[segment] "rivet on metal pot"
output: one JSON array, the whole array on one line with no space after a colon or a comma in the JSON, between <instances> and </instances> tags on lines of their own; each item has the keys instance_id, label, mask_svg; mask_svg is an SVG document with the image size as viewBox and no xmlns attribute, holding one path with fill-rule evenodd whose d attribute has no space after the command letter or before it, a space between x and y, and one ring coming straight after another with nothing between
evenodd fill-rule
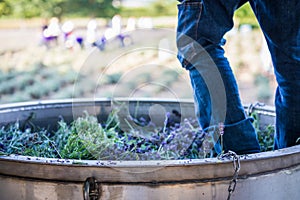
<instances>
[{"instance_id":1,"label":"rivet on metal pot","mask_svg":"<svg viewBox=\"0 0 300 200\"><path fill-rule=\"evenodd\" d=\"M101 195L99 190L99 186L97 180L93 177L88 177L84 183L83 188L83 194L84 200L97 200L99 199Z\"/></svg>"}]
</instances>

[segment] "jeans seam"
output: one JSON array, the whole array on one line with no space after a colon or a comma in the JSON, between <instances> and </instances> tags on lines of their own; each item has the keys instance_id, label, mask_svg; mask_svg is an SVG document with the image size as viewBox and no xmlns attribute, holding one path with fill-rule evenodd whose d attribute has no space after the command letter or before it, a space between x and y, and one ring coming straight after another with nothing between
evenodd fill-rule
<instances>
[{"instance_id":1,"label":"jeans seam","mask_svg":"<svg viewBox=\"0 0 300 200\"><path fill-rule=\"evenodd\" d=\"M195 40L198 41L199 33L198 35L199 31L199 27L200 19L202 14L203 6L203 2L201 1L197 2L190 2L186 3L187 5L192 6L196 6L194 7L198 6L199 10L199 14L197 18L198 19L194 19L193 23L194 22L196 21L195 30L196 31L194 36L195 36ZM183 25L183 28L184 30L187 25L187 22L186 21ZM186 18L186 16L190 13L185 12L184 14L184 18ZM185 1L181 3L181 5L186 2Z\"/></svg>"},{"instance_id":2,"label":"jeans seam","mask_svg":"<svg viewBox=\"0 0 300 200\"><path fill-rule=\"evenodd\" d=\"M203 6L201 2L200 5L200 11L199 9L200 14L198 16L196 30L196 41L198 41L199 37L199 25L202 13Z\"/></svg>"}]
</instances>

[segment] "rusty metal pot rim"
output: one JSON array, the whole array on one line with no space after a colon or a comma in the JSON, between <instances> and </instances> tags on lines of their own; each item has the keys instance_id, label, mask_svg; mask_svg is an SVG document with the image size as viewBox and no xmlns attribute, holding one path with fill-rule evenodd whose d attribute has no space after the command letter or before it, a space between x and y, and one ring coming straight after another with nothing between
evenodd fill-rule
<instances>
[{"instance_id":1,"label":"rusty metal pot rim","mask_svg":"<svg viewBox=\"0 0 300 200\"><path fill-rule=\"evenodd\" d=\"M227 163L232 161L230 159L222 158L224 159L216 158L192 159L170 160L116 160L88 160L70 159L48 158L29 156L25 156L12 154L10 155L4 155L0 156L0 161L3 160L16 162L27 163L37 163L58 165L69 166L67 165L78 166L84 166L121 167L154 167L161 166L165 167L170 166L180 166L203 165L215 163ZM271 151L252 154L239 155L242 163L245 162L257 161L268 158L269 159L275 159L279 157L282 158L286 156L300 156L300 145L290 147Z\"/></svg>"},{"instance_id":2,"label":"rusty metal pot rim","mask_svg":"<svg viewBox=\"0 0 300 200\"><path fill-rule=\"evenodd\" d=\"M233 170L232 160L228 159L209 158L205 159L181 160L164 160L142 161L117 161L85 160L59 159L11 155L9 156L0 156L0 174L4 175L15 176L39 179L72 181L82 181L93 174L93 176L105 182L152 182L193 181L206 180L218 178L227 178L232 176ZM300 165L300 145L295 146L279 150L241 156L241 166L240 176L251 176L257 174L272 172L293 167ZM1 105L0 112L13 112L22 109L39 109L66 106L80 106L88 104L109 103L112 99L94 99L90 100L84 99L70 99L66 100L58 100L31 102ZM168 103L177 102L178 100L173 101L168 99L138 99L117 99L121 101L160 102ZM263 108L253 108L265 112L272 115L275 110L271 107L265 107ZM180 103L193 103L193 100L180 100Z\"/></svg>"},{"instance_id":3,"label":"rusty metal pot rim","mask_svg":"<svg viewBox=\"0 0 300 200\"><path fill-rule=\"evenodd\" d=\"M33 109L42 107L46 107L50 105L53 107L53 105L60 106L58 105L63 105L67 104L71 106L80 106L83 104L90 104L94 103L95 104L100 102L102 103L107 102L105 103L110 103L115 101L118 102L129 102L133 101L137 102L148 102L159 103L161 102L166 103L170 102L171 103L194 103L193 99L178 99L156 98L124 98L118 97L120 98L87 98L65 99L58 99L48 100L32 101L22 102L10 103L0 104L0 113L3 112L7 112L8 108L9 110L20 109L20 108L27 109L24 107L28 107L29 109ZM247 112L250 107L251 111L268 112L271 114L272 112L275 117L274 112L275 109L274 106L266 105L256 102L257 103L243 105L244 106Z\"/></svg>"},{"instance_id":4,"label":"rusty metal pot rim","mask_svg":"<svg viewBox=\"0 0 300 200\"><path fill-rule=\"evenodd\" d=\"M186 160L165 160L143 161L113 161L79 160L75 160L55 159L12 155L10 156L0 156L0 174L8 176L14 176L34 179L58 181L62 180L67 181L75 182L84 180L88 177L92 176L104 183L150 183L154 182L158 183L175 182L205 182L211 180L227 180L231 178L233 173L233 162L229 159L221 160L217 158ZM300 168L300 145L295 146L279 150L241 156L241 168L239 176L245 178L258 175L273 173L282 170L288 170L293 167Z\"/></svg>"}]
</instances>

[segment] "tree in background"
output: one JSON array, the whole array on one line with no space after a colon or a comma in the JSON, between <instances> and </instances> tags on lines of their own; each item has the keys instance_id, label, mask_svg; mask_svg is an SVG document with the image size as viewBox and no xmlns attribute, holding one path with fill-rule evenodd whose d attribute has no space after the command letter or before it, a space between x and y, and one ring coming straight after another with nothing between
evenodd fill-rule
<instances>
[{"instance_id":1,"label":"tree in background","mask_svg":"<svg viewBox=\"0 0 300 200\"><path fill-rule=\"evenodd\" d=\"M110 17L117 13L118 9L112 6L112 0L21 0L0 0L0 15L9 15L15 17L21 18L44 17L57 17L59 18L63 16L90 17L90 16L101 17Z\"/></svg>"},{"instance_id":2,"label":"tree in background","mask_svg":"<svg viewBox=\"0 0 300 200\"><path fill-rule=\"evenodd\" d=\"M136 17L149 16L153 17L158 16L174 16L174 18L177 14L177 1L175 0L163 0L165 1L157 0L153 0L144 6L140 7L125 7L121 5L119 8L120 8L120 12L119 14L125 17L129 17L134 16Z\"/></svg>"},{"instance_id":3,"label":"tree in background","mask_svg":"<svg viewBox=\"0 0 300 200\"><path fill-rule=\"evenodd\" d=\"M3 1L6 6L10 8L10 12L6 14L14 17L21 18L43 17L47 17L56 16L60 17L62 14L62 5L64 1L65 0L21 0L23 1L17 0L5 0Z\"/></svg>"},{"instance_id":4,"label":"tree in background","mask_svg":"<svg viewBox=\"0 0 300 200\"><path fill-rule=\"evenodd\" d=\"M176 6L177 2L173 0L166 0L162 1L160 0L156 0L151 4L150 9L153 10L155 16L156 15L161 15L165 16L172 15L176 15L177 13L177 8Z\"/></svg>"},{"instance_id":5,"label":"tree in background","mask_svg":"<svg viewBox=\"0 0 300 200\"><path fill-rule=\"evenodd\" d=\"M147 6L139 8L125 8L120 5L121 0L0 0L0 17L4 16L22 18L27 18L40 17L44 18L55 17L61 18L62 16L71 17L97 17L110 18L116 14L126 17L135 16L135 17L148 16L176 16L177 13L176 0L154 0ZM235 17L240 24L250 24L254 27L257 27L258 25L250 6L249 2L236 11ZM119 6L116 6L116 2L119 2Z\"/></svg>"},{"instance_id":6,"label":"tree in background","mask_svg":"<svg viewBox=\"0 0 300 200\"><path fill-rule=\"evenodd\" d=\"M0 15L1 17L4 16L10 15L12 12L12 8L10 4L9 5L8 0L0 0Z\"/></svg>"},{"instance_id":7,"label":"tree in background","mask_svg":"<svg viewBox=\"0 0 300 200\"><path fill-rule=\"evenodd\" d=\"M259 26L256 18L253 12L249 3L247 3L245 4L235 12L235 19L237 19L238 23L241 24L248 24L252 26L253 28L257 28Z\"/></svg>"},{"instance_id":8,"label":"tree in background","mask_svg":"<svg viewBox=\"0 0 300 200\"><path fill-rule=\"evenodd\" d=\"M65 14L69 16L71 16L92 17L90 16L99 17L110 18L119 12L119 9L113 6L113 0L75 0L77 1L71 0L65 0L63 5L64 13Z\"/></svg>"}]
</instances>

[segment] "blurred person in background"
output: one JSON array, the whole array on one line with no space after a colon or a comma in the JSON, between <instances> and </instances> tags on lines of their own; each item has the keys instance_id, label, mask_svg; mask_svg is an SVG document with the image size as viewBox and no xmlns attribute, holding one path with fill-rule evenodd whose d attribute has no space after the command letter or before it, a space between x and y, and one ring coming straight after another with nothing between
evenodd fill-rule
<instances>
[{"instance_id":1,"label":"blurred person in background","mask_svg":"<svg viewBox=\"0 0 300 200\"><path fill-rule=\"evenodd\" d=\"M86 46L89 47L93 46L94 42L95 43L97 39L97 31L98 27L96 19L92 19L88 22L87 26L86 35Z\"/></svg>"}]
</instances>

